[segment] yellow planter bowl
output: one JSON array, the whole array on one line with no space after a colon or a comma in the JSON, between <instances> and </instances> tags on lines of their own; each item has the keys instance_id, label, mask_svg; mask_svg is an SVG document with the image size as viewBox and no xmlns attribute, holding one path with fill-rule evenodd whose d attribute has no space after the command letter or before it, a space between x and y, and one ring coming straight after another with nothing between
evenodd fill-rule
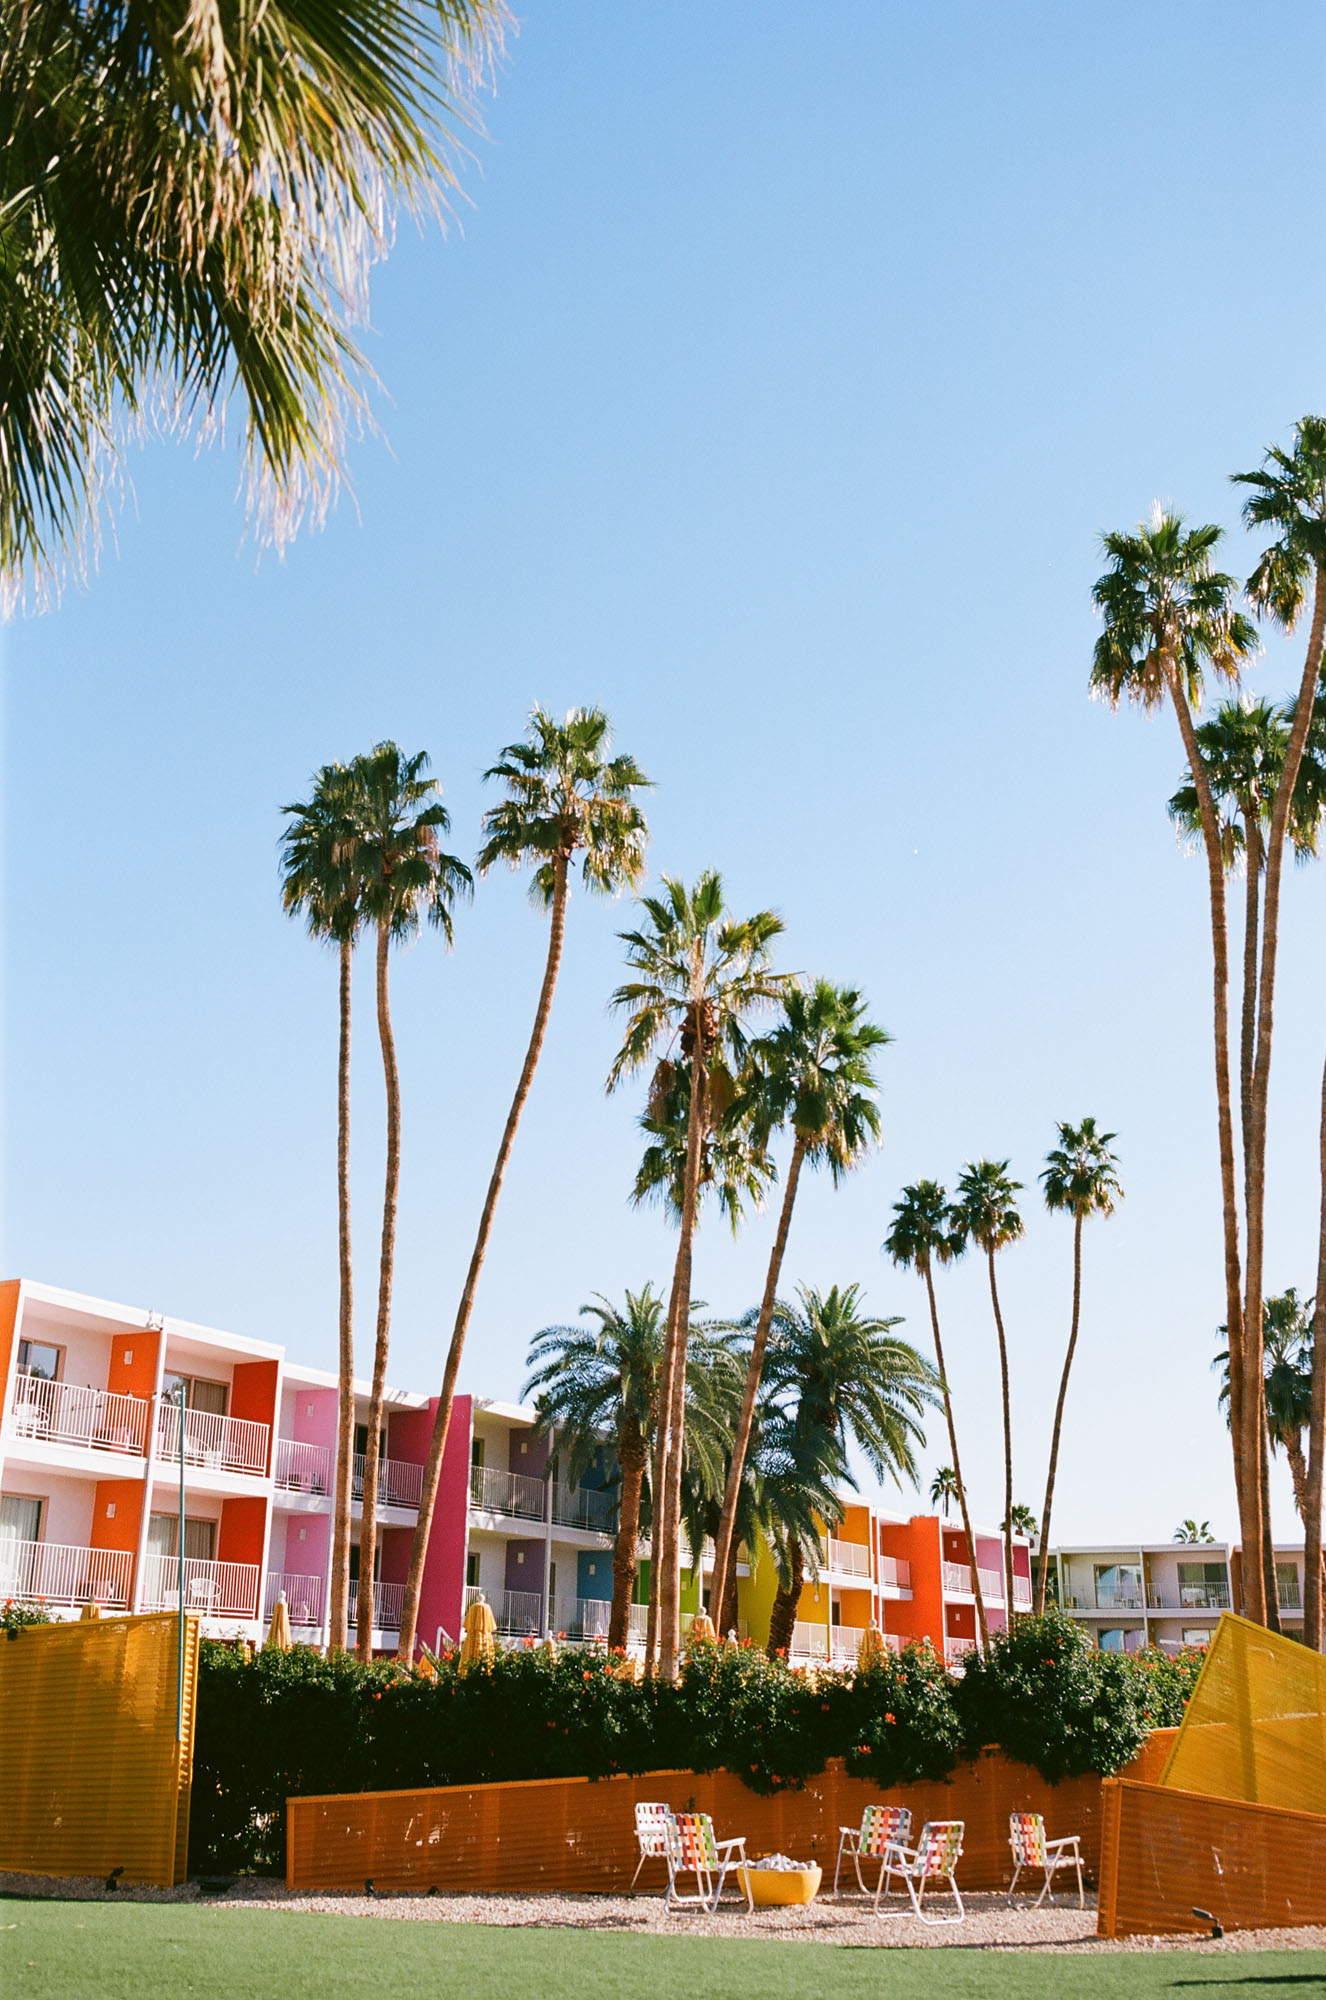
<instances>
[{"instance_id":1,"label":"yellow planter bowl","mask_svg":"<svg viewBox=\"0 0 1326 2000\"><path fill-rule=\"evenodd\" d=\"M812 1864L807 1868L795 1871L767 1870L751 1868L739 1870L743 1888L748 1886L751 1899L757 1907L797 1906L812 1903L820 1887L822 1872L818 1865Z\"/></svg>"}]
</instances>

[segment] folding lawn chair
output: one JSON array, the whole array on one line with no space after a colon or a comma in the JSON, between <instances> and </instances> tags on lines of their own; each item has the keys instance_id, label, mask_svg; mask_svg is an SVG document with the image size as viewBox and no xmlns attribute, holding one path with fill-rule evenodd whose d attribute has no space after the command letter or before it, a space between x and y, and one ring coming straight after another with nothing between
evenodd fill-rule
<instances>
[{"instance_id":1,"label":"folding lawn chair","mask_svg":"<svg viewBox=\"0 0 1326 2000\"><path fill-rule=\"evenodd\" d=\"M634 1809L636 1838L639 1846L639 1857L631 1885L632 1892L646 1859L659 1858L666 1862L668 1853L666 1828L670 1810L666 1804L649 1802L637 1802Z\"/></svg>"},{"instance_id":2,"label":"folding lawn chair","mask_svg":"<svg viewBox=\"0 0 1326 2000\"><path fill-rule=\"evenodd\" d=\"M964 1922L965 1912L955 1875L957 1862L961 1855L965 1825L963 1821L936 1821L923 1825L915 1849L898 1843L889 1849L886 1859L887 1873L898 1875L906 1888L915 1916L924 1924L934 1927ZM958 1915L945 1918L924 1915L923 1901L927 1883L936 1880L947 1881ZM896 1910L882 1912L885 1916L906 1914Z\"/></svg>"},{"instance_id":3,"label":"folding lawn chair","mask_svg":"<svg viewBox=\"0 0 1326 2000\"><path fill-rule=\"evenodd\" d=\"M851 1858L862 1895L873 1896L876 1914L886 1882L892 1875L889 1858L890 1848L905 1844L910 1839L912 1818L910 1810L904 1807L868 1805L864 1810L860 1828L841 1827L833 1891L834 1897L838 1896L841 1864L845 1854ZM862 1860L879 1863L879 1876L873 1892L863 1877Z\"/></svg>"},{"instance_id":4,"label":"folding lawn chair","mask_svg":"<svg viewBox=\"0 0 1326 2000\"><path fill-rule=\"evenodd\" d=\"M1014 1873L1006 1901L1011 1904L1019 1876L1024 1869L1044 1871L1044 1883L1035 1907L1048 1900L1053 1903L1053 1879L1059 1869L1076 1870L1080 1909L1085 1904L1080 1836L1065 1836L1050 1842L1046 1838L1044 1818L1038 1814L1012 1813L1010 1817L1009 1839L1015 1864Z\"/></svg>"},{"instance_id":5,"label":"folding lawn chair","mask_svg":"<svg viewBox=\"0 0 1326 2000\"><path fill-rule=\"evenodd\" d=\"M711 1913L716 1909L729 1873L746 1870L745 1836L716 1841L711 1817L707 1814L686 1812L668 1815L666 1822L667 1857L669 1880L665 1909L699 1908ZM695 1877L695 1893L683 1894L679 1887L679 1878L689 1873ZM740 1877L748 1910L754 1910L748 1873Z\"/></svg>"}]
</instances>

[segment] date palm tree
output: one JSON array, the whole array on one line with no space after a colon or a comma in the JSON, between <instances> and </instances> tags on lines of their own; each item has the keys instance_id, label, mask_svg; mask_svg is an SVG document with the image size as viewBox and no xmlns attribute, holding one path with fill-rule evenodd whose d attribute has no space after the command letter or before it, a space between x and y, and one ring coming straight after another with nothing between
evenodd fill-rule
<instances>
[{"instance_id":1,"label":"date palm tree","mask_svg":"<svg viewBox=\"0 0 1326 2000\"><path fill-rule=\"evenodd\" d=\"M1220 819L1196 736L1193 710L1200 702L1207 674L1233 682L1257 645L1254 626L1237 608L1237 581L1212 565L1222 532L1214 524L1187 528L1180 517L1159 509L1133 533L1111 532L1102 538L1108 566L1092 590L1104 624L1094 650L1090 686L1115 707L1125 698L1152 712L1167 700L1172 704L1195 787L1207 868L1213 952L1213 1025L1227 1317L1238 1382L1234 1430L1234 1466L1244 1546L1262 1545L1257 1426L1247 1427L1242 1409L1242 1282L1229 1060L1227 915ZM1257 1576L1247 1608L1258 1623L1265 1620L1264 1591Z\"/></svg>"},{"instance_id":2,"label":"date palm tree","mask_svg":"<svg viewBox=\"0 0 1326 2000\"><path fill-rule=\"evenodd\" d=\"M1266 841L1266 866L1247 1166L1245 1301L1240 1343L1231 1338L1231 1353L1241 1366L1244 1409L1233 1408L1250 1450L1254 1440L1260 1449L1264 1387L1262 1324L1266 1138L1283 857L1302 760L1307 747L1320 685L1326 634L1326 418L1307 415L1296 424L1291 448L1270 447L1259 470L1235 475L1233 483L1249 489L1242 516L1248 528L1270 528L1275 535L1250 577L1246 590L1255 607L1288 633L1296 628L1312 592L1312 607L1304 662ZM1274 1575L1270 1518L1262 1517L1257 1542L1251 1542L1244 1523L1244 1547L1262 1547L1264 1568ZM1319 1465L1326 1448L1326 1437L1309 1437L1310 1454L1315 1440Z\"/></svg>"},{"instance_id":3,"label":"date palm tree","mask_svg":"<svg viewBox=\"0 0 1326 2000\"><path fill-rule=\"evenodd\" d=\"M956 1476L951 1465L937 1468L929 1489L929 1499L933 1506L942 1507L944 1518L948 1518L951 1503L958 1498L958 1490Z\"/></svg>"},{"instance_id":4,"label":"date palm tree","mask_svg":"<svg viewBox=\"0 0 1326 2000\"><path fill-rule=\"evenodd\" d=\"M659 1671L666 1679L675 1677L679 1644L679 1561L682 1453L684 1448L687 1323L686 1304L691 1294L692 1242L699 1197L703 1139L731 1103L748 1046L747 1025L753 1013L779 999L789 980L771 969L769 951L784 925L771 910L736 921L725 910L721 877L707 870L691 888L665 876L659 894L640 899L641 927L623 934L628 965L637 976L617 989L611 1004L627 1016L626 1034L607 1081L609 1090L653 1061L651 1101L666 1101L678 1069L685 1070L689 1094L686 1163L677 1251L668 1314L655 1475L656 1523L654 1566L658 1579Z\"/></svg>"},{"instance_id":5,"label":"date palm tree","mask_svg":"<svg viewBox=\"0 0 1326 2000\"><path fill-rule=\"evenodd\" d=\"M353 1294L349 1159L352 960L364 921L362 886L356 862L355 780L345 765L330 763L315 773L308 801L283 807L287 822L282 845L282 901L287 914L303 914L310 935L337 948L339 963L338 1139L337 1160L339 1309L338 1318L338 1409L329 1628L330 1649L343 1650L346 1643L352 1508L352 1470L355 1410L354 1395Z\"/></svg>"},{"instance_id":6,"label":"date palm tree","mask_svg":"<svg viewBox=\"0 0 1326 2000\"><path fill-rule=\"evenodd\" d=\"M1008 1175L1009 1161L982 1161L965 1165L957 1185L957 1204L965 1233L985 1254L999 1351L1005 1464L1005 1501L1003 1517L1007 1522L1013 1510L1013 1464L1010 1387L1007 1345L997 1285L995 1253L1021 1238L1024 1226L1016 1205L1016 1196L1023 1186ZM1013 1612L1013 1553L1011 1540L1006 1532L1003 1537L1006 1614L1011 1624Z\"/></svg>"},{"instance_id":7,"label":"date palm tree","mask_svg":"<svg viewBox=\"0 0 1326 2000\"><path fill-rule=\"evenodd\" d=\"M893 1210L894 1220L882 1248L896 1267L914 1270L925 1282L956 1491L971 1566L977 1623L983 1648L988 1647L988 1631L976 1547L958 1449L950 1380L945 1363L934 1286L934 1266L950 1264L963 1254L967 1240L961 1218L950 1203L945 1188L934 1181L923 1180L905 1187Z\"/></svg>"},{"instance_id":8,"label":"date palm tree","mask_svg":"<svg viewBox=\"0 0 1326 2000\"><path fill-rule=\"evenodd\" d=\"M362 411L365 369L350 332L365 317L368 271L389 245L396 209L438 204L449 181L456 128L474 125L474 100L509 18L504 0L440 0L421 8L400 0L277 0L260 8L183 7L142 0L132 8L0 0L0 565L0 597L11 600L89 554L126 437L157 417L209 436L233 392L243 412L252 484L278 535L325 507L339 471L346 424Z\"/></svg>"},{"instance_id":9,"label":"date palm tree","mask_svg":"<svg viewBox=\"0 0 1326 2000\"><path fill-rule=\"evenodd\" d=\"M858 992L820 978L809 989L791 988L783 997L781 1021L753 1045L750 1079L739 1090L729 1117L751 1126L755 1145L763 1153L773 1133L790 1125L793 1142L762 1300L753 1336L716 1545L715 1576L727 1579L737 1531L737 1504L795 1199L803 1165L826 1165L835 1185L861 1160L880 1135L873 1054L891 1039L883 1029L865 1019L866 1002ZM716 1598L720 1630L728 1624L730 1609L722 1592Z\"/></svg>"},{"instance_id":10,"label":"date palm tree","mask_svg":"<svg viewBox=\"0 0 1326 2000\"><path fill-rule=\"evenodd\" d=\"M1116 1134L1097 1131L1095 1118L1086 1116L1078 1127L1062 1122L1058 1125L1059 1144L1049 1152L1040 1177L1047 1209L1053 1214L1067 1214L1073 1217L1073 1286L1070 1331L1055 1409L1040 1534L1034 1615L1044 1616L1049 1572L1050 1525L1068 1384L1079 1332L1081 1295L1081 1251L1083 1222L1092 1215L1109 1216L1123 1193L1117 1174L1118 1159L1109 1149Z\"/></svg>"},{"instance_id":11,"label":"date palm tree","mask_svg":"<svg viewBox=\"0 0 1326 2000\"><path fill-rule=\"evenodd\" d=\"M610 1649L625 1647L636 1573L642 1499L654 1426L664 1333L664 1299L647 1283L639 1293L626 1292L624 1309L599 1295L581 1308L581 1317L596 1322L596 1326L548 1326L535 1336L526 1361L532 1372L522 1391L522 1398L534 1397L543 1429L558 1431L569 1481L577 1482L607 1438L611 1438L621 1483L613 1567L613 1592L607 1643Z\"/></svg>"},{"instance_id":12,"label":"date palm tree","mask_svg":"<svg viewBox=\"0 0 1326 2000\"><path fill-rule=\"evenodd\" d=\"M572 873L578 856L584 889L608 896L637 883L644 873L647 828L637 795L651 784L628 754L611 755L611 723L602 709L573 708L560 720L538 706L531 713L527 739L508 745L485 777L502 785L506 794L485 816L477 871L483 876L499 865L531 869L530 901L549 916L548 946L533 1027L495 1159L446 1355L404 1591L397 1658L408 1666L413 1656L420 1592L461 1359L507 1166L544 1044L561 963Z\"/></svg>"},{"instance_id":13,"label":"date palm tree","mask_svg":"<svg viewBox=\"0 0 1326 2000\"><path fill-rule=\"evenodd\" d=\"M450 817L428 775L429 759L424 751L407 756L389 740L353 762L355 848L364 916L376 933L376 1009L386 1093L386 1156L374 1357L367 1422L360 1539L357 1651L361 1660L372 1658L373 1588L377 1533L376 1511L382 1420L390 1329L400 1157L401 1109L399 1078L389 1000L390 946L413 937L425 920L451 942L454 903L472 888L472 876L463 862L442 850L439 837L449 831Z\"/></svg>"}]
</instances>

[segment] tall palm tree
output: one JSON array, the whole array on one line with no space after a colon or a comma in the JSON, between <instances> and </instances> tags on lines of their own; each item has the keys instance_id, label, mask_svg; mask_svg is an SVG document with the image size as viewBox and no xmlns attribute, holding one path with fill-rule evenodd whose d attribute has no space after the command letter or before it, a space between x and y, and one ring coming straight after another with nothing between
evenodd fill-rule
<instances>
[{"instance_id":1,"label":"tall palm tree","mask_svg":"<svg viewBox=\"0 0 1326 2000\"><path fill-rule=\"evenodd\" d=\"M937 1468L929 1489L929 1498L932 1505L941 1507L945 1518L947 1520L951 1503L959 1497L956 1476L951 1465Z\"/></svg>"},{"instance_id":2,"label":"tall palm tree","mask_svg":"<svg viewBox=\"0 0 1326 2000\"><path fill-rule=\"evenodd\" d=\"M995 1253L1021 1238L1024 1226L1016 1205L1016 1196L1023 1186L1009 1177L1007 1160L996 1162L985 1160L965 1165L957 1185L957 1204L966 1235L984 1251L998 1343L1001 1385L1005 1468L1005 1502L1002 1519L1009 1520L1013 1506L1013 1464L1010 1385L1007 1346L997 1285ZM1013 1553L1011 1540L1006 1531L1003 1538L1006 1614L1011 1624L1013 1615Z\"/></svg>"},{"instance_id":3,"label":"tall palm tree","mask_svg":"<svg viewBox=\"0 0 1326 2000\"><path fill-rule=\"evenodd\" d=\"M1242 511L1248 528L1270 528L1275 535L1246 585L1250 600L1287 633L1297 627L1311 588L1313 601L1304 663L1266 841L1266 867L1247 1167L1245 1300L1241 1342L1230 1349L1242 1362L1243 1436L1260 1449L1264 1387L1262 1323L1266 1137L1281 885L1284 850L1301 763L1308 743L1326 644L1326 417L1306 416L1295 425L1292 448L1270 447L1259 470L1234 476L1234 483L1250 490ZM1262 1515L1258 1540L1250 1543L1245 1525L1244 1547L1262 1547L1264 1568L1274 1575L1270 1518Z\"/></svg>"},{"instance_id":4,"label":"tall palm tree","mask_svg":"<svg viewBox=\"0 0 1326 2000\"><path fill-rule=\"evenodd\" d=\"M620 1481L608 1646L625 1647L636 1574L642 1498L653 1431L664 1340L664 1299L647 1283L639 1293L626 1292L624 1309L599 1296L581 1308L581 1316L597 1322L597 1326L548 1326L533 1338L527 1361L532 1371L521 1397L534 1396L543 1428L558 1431L570 1481L575 1482L592 1462L606 1435L612 1439Z\"/></svg>"},{"instance_id":5,"label":"tall palm tree","mask_svg":"<svg viewBox=\"0 0 1326 2000\"><path fill-rule=\"evenodd\" d=\"M1314 1302L1300 1299L1295 1287L1265 1300L1263 1309L1266 1443L1270 1454L1283 1448L1289 1465L1296 1507L1306 1526L1308 1511L1308 1465L1303 1449L1303 1433L1310 1427ZM1212 1365L1221 1373L1219 1400L1228 1413L1230 1398L1230 1369L1228 1348L1218 1353Z\"/></svg>"},{"instance_id":6,"label":"tall palm tree","mask_svg":"<svg viewBox=\"0 0 1326 2000\"><path fill-rule=\"evenodd\" d=\"M363 924L362 886L356 863L355 779L345 765L330 763L314 774L309 800L282 808L288 822L282 841L282 900L286 913L304 915L310 935L335 946L339 960L338 1133L337 1158L339 1311L338 1318L338 1411L329 1630L332 1651L344 1650L346 1642L351 1529L354 1416L353 1292L349 1158L352 959Z\"/></svg>"},{"instance_id":7,"label":"tall palm tree","mask_svg":"<svg viewBox=\"0 0 1326 2000\"><path fill-rule=\"evenodd\" d=\"M258 8L184 7L143 0L131 8L0 0L0 266L0 593L11 600L91 549L126 435L159 414L206 437L234 391L242 409L256 497L269 496L277 532L325 506L339 470L346 424L363 406L364 367L349 330L366 315L368 271L389 243L398 206L439 205L456 126L473 126L475 96L509 19L505 0L439 0L427 9L404 1L280 0Z\"/></svg>"},{"instance_id":8,"label":"tall palm tree","mask_svg":"<svg viewBox=\"0 0 1326 2000\"><path fill-rule=\"evenodd\" d=\"M433 782L426 777L430 761L423 751L407 757L389 740L353 762L356 865L362 885L363 914L376 931L376 1008L386 1094L386 1156L374 1357L367 1425L360 1539L357 1649L360 1659L372 1658L373 1588L377 1536L376 1509L383 1406L390 1328L400 1156L401 1113L399 1079L389 1001L389 957L391 945L414 936L425 920L451 941L453 903L472 888L472 876L463 862L440 849L440 836L449 830L450 819Z\"/></svg>"},{"instance_id":9,"label":"tall palm tree","mask_svg":"<svg viewBox=\"0 0 1326 2000\"><path fill-rule=\"evenodd\" d=\"M1117 1157L1108 1149L1116 1134L1097 1131L1094 1117L1085 1117L1077 1128L1061 1121L1058 1126L1059 1144L1049 1152L1040 1177L1047 1209L1053 1214L1070 1214L1074 1223L1072 1308L1069 1337L1055 1409L1040 1534L1034 1612L1044 1616L1048 1583L1051 1517L1068 1384L1080 1325L1082 1226L1090 1215L1110 1216L1123 1191L1117 1176Z\"/></svg>"},{"instance_id":10,"label":"tall palm tree","mask_svg":"<svg viewBox=\"0 0 1326 2000\"><path fill-rule=\"evenodd\" d=\"M862 1312L859 1284L822 1293L810 1287L798 1287L797 1304L777 1303L767 1363L770 1396L785 1409L790 1427L789 1456L794 1467L816 1467L823 1480L843 1480L849 1444L857 1447L878 1479L916 1482L915 1446L925 1444L920 1418L935 1399L937 1377L928 1363L893 1331L900 1319L875 1317ZM792 1535L775 1615L781 1645L783 1624L789 1637L801 1586L805 1536ZM771 1620L770 1647L775 1649L775 1620Z\"/></svg>"},{"instance_id":11,"label":"tall palm tree","mask_svg":"<svg viewBox=\"0 0 1326 2000\"><path fill-rule=\"evenodd\" d=\"M1207 672L1233 682L1256 645L1255 628L1236 606L1236 579L1212 567L1222 532L1214 524L1187 528L1178 516L1158 510L1132 534L1113 531L1102 538L1108 566L1091 593L1104 622L1092 656L1091 688L1116 706L1125 697L1152 712L1168 699L1173 706L1196 792L1207 866L1213 953L1213 1019L1227 1316L1231 1345L1238 1361L1234 1435L1234 1466L1244 1546L1261 1546L1261 1512L1256 1429L1245 1429L1242 1408L1242 1296L1238 1206L1229 1064L1227 916L1220 820L1195 732L1193 709L1200 701ZM1264 1591L1258 1577L1247 1605L1251 1616L1265 1622Z\"/></svg>"},{"instance_id":12,"label":"tall palm tree","mask_svg":"<svg viewBox=\"0 0 1326 2000\"><path fill-rule=\"evenodd\" d=\"M658 1577L659 1671L666 1679L675 1676L679 1644L679 1557L682 1456L684 1450L687 1314L691 1288L692 1241L699 1195L703 1138L730 1104L747 1049L747 1023L754 1012L777 1001L789 980L769 967L770 948L784 926L771 910L737 921L726 913L720 876L707 870L691 889L675 879L663 877L661 894L641 898L642 927L623 934L628 965L638 976L618 988L611 1004L628 1016L624 1041L607 1079L609 1090L653 1060L652 1098L666 1098L677 1069L685 1069L689 1091L686 1165L677 1252L668 1312L655 1483L656 1502L655 1569Z\"/></svg>"},{"instance_id":13,"label":"tall palm tree","mask_svg":"<svg viewBox=\"0 0 1326 2000\"><path fill-rule=\"evenodd\" d=\"M983 1648L988 1645L988 1631L976 1547L958 1449L949 1375L945 1364L934 1286L934 1265L947 1265L961 1256L966 1247L966 1234L943 1186L931 1180L923 1180L905 1187L893 1210L894 1220L882 1248L896 1267L915 1270L925 1282L955 1485L971 1566L977 1623Z\"/></svg>"},{"instance_id":14,"label":"tall palm tree","mask_svg":"<svg viewBox=\"0 0 1326 2000\"><path fill-rule=\"evenodd\" d=\"M880 1136L873 1054L891 1039L884 1030L864 1018L866 1002L857 991L820 979L810 989L792 988L783 996L782 1017L776 1027L752 1046L751 1079L738 1092L730 1118L751 1125L756 1146L764 1151L772 1134L790 1124L794 1140L751 1351L716 1544L715 1578L727 1578L735 1540L737 1504L792 1214L803 1164L827 1165L835 1186ZM730 1608L721 1593L717 1597L720 1630L727 1624Z\"/></svg>"},{"instance_id":15,"label":"tall palm tree","mask_svg":"<svg viewBox=\"0 0 1326 2000\"><path fill-rule=\"evenodd\" d=\"M500 864L531 869L530 900L549 915L548 947L533 1027L495 1159L446 1356L405 1586L397 1657L408 1666L413 1656L420 1592L459 1370L474 1302L515 1137L543 1047L561 962L572 872L578 855L584 889L609 896L637 883L644 873L647 826L636 795L651 784L629 755L611 755L611 723L597 708L573 708L560 720L538 706L531 713L527 740L508 745L484 776L503 785L506 794L485 816L477 870L482 876Z\"/></svg>"}]
</instances>

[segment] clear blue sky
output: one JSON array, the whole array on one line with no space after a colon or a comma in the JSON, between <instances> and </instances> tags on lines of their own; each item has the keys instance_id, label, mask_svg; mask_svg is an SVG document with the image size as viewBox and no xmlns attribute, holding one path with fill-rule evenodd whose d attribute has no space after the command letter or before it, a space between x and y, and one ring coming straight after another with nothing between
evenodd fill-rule
<instances>
[{"instance_id":1,"label":"clear blue sky","mask_svg":"<svg viewBox=\"0 0 1326 2000\"><path fill-rule=\"evenodd\" d=\"M529 0L471 172L462 233L406 228L373 293L384 436L354 450L355 497L281 562L243 543L235 454L156 446L134 455L135 501L89 590L6 634L7 1269L283 1342L300 1361L334 1365L335 968L278 910L277 814L319 764L388 737L431 751L463 854L476 847L483 771L532 703L601 702L652 777L653 867L686 875L717 864L738 911L773 903L787 920L784 964L860 983L897 1042L883 1056L885 1148L843 1193L807 1187L793 1228L788 1280L853 1282L925 1344L922 1290L878 1252L901 1183L1005 1154L1028 1187L1028 1238L1002 1261L1014 1372L1018 1497L1038 1504L1069 1295L1070 1229L1038 1212L1033 1185L1056 1120L1091 1112L1118 1134L1128 1202L1087 1240L1086 1311L1055 1524L1061 1536L1166 1535L1184 1514L1235 1523L1209 1361L1221 1306L1204 877L1176 848L1163 808L1183 766L1173 722L1112 715L1086 699L1099 530L1133 523L1158 495L1196 517L1235 521L1227 477L1326 400L1326 277L1319 252L1326 14L1311 5L1178 5L592 4ZM667 1279L671 1232L626 1204L639 1143L631 1094L604 1099L624 906L573 906L564 976L474 1321L464 1386L513 1396L530 1334L600 1291ZM434 1387L487 1172L531 1019L545 935L514 879L491 880L460 919L451 957L429 936L393 966L406 1122L392 1379ZM1325 875L1290 884L1274 1086L1268 1283L1313 1288ZM942 1283L968 1477L988 1518L1001 1492L994 1339L979 1267ZM383 1112L366 960L358 994L354 1132L360 1350L370 1353ZM735 1243L705 1228L696 1289L714 1308L743 1309L757 1293L772 1224L763 1217ZM1253 683L1277 694L1297 676L1298 644L1270 650ZM1277 1473L1277 1530L1298 1532Z\"/></svg>"}]
</instances>

